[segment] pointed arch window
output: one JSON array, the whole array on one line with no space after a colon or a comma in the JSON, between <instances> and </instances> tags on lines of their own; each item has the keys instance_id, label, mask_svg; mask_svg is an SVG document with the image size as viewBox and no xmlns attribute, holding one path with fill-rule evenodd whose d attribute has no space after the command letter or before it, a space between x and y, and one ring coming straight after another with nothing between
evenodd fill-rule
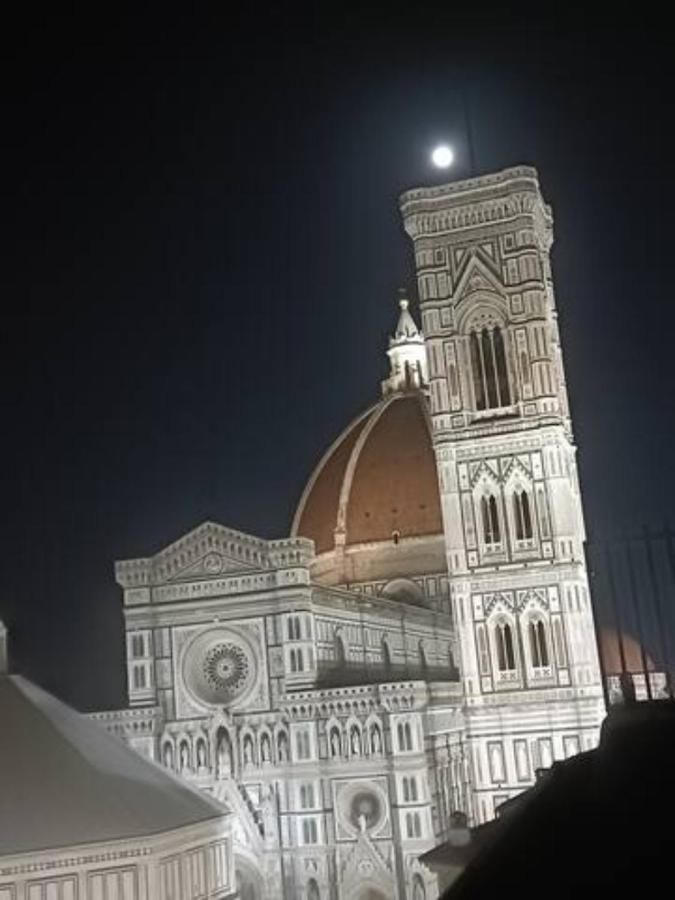
<instances>
[{"instance_id":1,"label":"pointed arch window","mask_svg":"<svg viewBox=\"0 0 675 900\"><path fill-rule=\"evenodd\" d=\"M529 623L528 630L531 658L533 667L537 668L548 667L550 663L550 658L545 626L543 620L539 619Z\"/></svg>"},{"instance_id":2,"label":"pointed arch window","mask_svg":"<svg viewBox=\"0 0 675 900\"><path fill-rule=\"evenodd\" d=\"M504 339L501 328L494 326L471 331L469 338L473 383L477 410L485 410L509 406L511 402L511 394L509 384Z\"/></svg>"},{"instance_id":3,"label":"pointed arch window","mask_svg":"<svg viewBox=\"0 0 675 900\"><path fill-rule=\"evenodd\" d=\"M390 673L392 667L391 652L388 641L384 638L382 641L382 659L385 672Z\"/></svg>"},{"instance_id":4,"label":"pointed arch window","mask_svg":"<svg viewBox=\"0 0 675 900\"><path fill-rule=\"evenodd\" d=\"M483 527L483 531L484 543L489 546L499 544L501 540L500 525L496 497L492 494L481 497L481 515Z\"/></svg>"},{"instance_id":5,"label":"pointed arch window","mask_svg":"<svg viewBox=\"0 0 675 900\"><path fill-rule=\"evenodd\" d=\"M528 493L524 490L516 490L513 495L513 515L514 517L516 540L530 540L533 536L531 505Z\"/></svg>"},{"instance_id":6,"label":"pointed arch window","mask_svg":"<svg viewBox=\"0 0 675 900\"><path fill-rule=\"evenodd\" d=\"M398 746L400 751L408 751L413 749L412 730L409 722L401 723L399 721L397 728Z\"/></svg>"},{"instance_id":7,"label":"pointed arch window","mask_svg":"<svg viewBox=\"0 0 675 900\"><path fill-rule=\"evenodd\" d=\"M513 631L510 624L506 622L499 622L495 628L495 636L497 655L497 665L500 672L514 671L516 669L515 658Z\"/></svg>"}]
</instances>

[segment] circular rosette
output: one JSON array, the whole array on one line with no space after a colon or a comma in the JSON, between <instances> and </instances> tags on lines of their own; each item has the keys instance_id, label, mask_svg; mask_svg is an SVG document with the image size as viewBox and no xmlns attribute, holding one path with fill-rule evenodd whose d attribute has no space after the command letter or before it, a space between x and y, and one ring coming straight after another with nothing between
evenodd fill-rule
<instances>
[{"instance_id":1,"label":"circular rosette","mask_svg":"<svg viewBox=\"0 0 675 900\"><path fill-rule=\"evenodd\" d=\"M340 792L339 803L340 816L343 822L350 830L357 831L365 830L371 832L378 830L383 824L386 818L386 802L382 792L374 783L357 781L344 786Z\"/></svg>"},{"instance_id":2,"label":"circular rosette","mask_svg":"<svg viewBox=\"0 0 675 900\"><path fill-rule=\"evenodd\" d=\"M199 702L211 705L229 706L242 701L255 685L257 674L257 665L254 651L248 640L241 635L224 629L214 629L198 635L189 645L184 653L183 670L184 682L189 691Z\"/></svg>"}]
</instances>

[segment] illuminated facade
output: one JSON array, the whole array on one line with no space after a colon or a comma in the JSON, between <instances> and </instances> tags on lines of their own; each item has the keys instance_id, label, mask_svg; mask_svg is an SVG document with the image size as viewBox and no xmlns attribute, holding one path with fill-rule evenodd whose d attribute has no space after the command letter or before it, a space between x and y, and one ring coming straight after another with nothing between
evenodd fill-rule
<instances>
[{"instance_id":1,"label":"illuminated facade","mask_svg":"<svg viewBox=\"0 0 675 900\"><path fill-rule=\"evenodd\" d=\"M583 552L584 528L549 262L553 223L533 169L518 168L467 181L407 192L400 200L404 227L414 243L423 331L419 331L405 300L388 351L391 373L382 385L382 399L348 425L320 461L301 498L288 540L266 541L208 521L153 557L119 562L115 574L124 591L130 709L96 716L138 749L222 800L235 812L236 863L241 896L350 900L436 897L436 882L416 858L446 836L452 812L462 810L476 823L493 817L495 805L533 783L536 769L596 744L604 707Z\"/></svg>"}]
</instances>

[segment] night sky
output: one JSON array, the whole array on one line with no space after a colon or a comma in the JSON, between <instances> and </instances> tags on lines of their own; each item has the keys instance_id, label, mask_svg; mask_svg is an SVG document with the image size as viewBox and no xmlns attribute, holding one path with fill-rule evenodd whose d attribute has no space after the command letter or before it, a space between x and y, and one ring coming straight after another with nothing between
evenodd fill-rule
<instances>
[{"instance_id":1,"label":"night sky","mask_svg":"<svg viewBox=\"0 0 675 900\"><path fill-rule=\"evenodd\" d=\"M40 19L6 33L2 110L4 240L2 341L3 483L1 615L11 628L13 666L80 708L112 707L124 703L121 596L113 578L113 560L151 554L207 518L266 537L286 536L301 488L322 451L351 417L376 398L386 369L385 342L396 318L395 291L403 284L415 295L410 250L395 203L401 190L440 180L428 165L428 151L439 138L454 144L459 158L450 178L469 175L462 91L472 116L477 173L521 163L535 164L555 216L554 274L590 533L667 520L675 502L672 466L675 313L672 292L672 51L670 34L616 13L610 23L541 20L542 7L462 19L451 4L445 12L415 4L397 16L326 7L322 20L259 7L241 18L169 21L146 14L126 23Z\"/></svg>"}]
</instances>

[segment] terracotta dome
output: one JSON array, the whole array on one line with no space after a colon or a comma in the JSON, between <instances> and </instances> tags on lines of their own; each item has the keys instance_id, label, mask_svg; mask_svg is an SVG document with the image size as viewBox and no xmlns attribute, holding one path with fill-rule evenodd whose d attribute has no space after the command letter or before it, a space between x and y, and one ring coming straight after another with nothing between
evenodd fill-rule
<instances>
[{"instance_id":1,"label":"terracotta dome","mask_svg":"<svg viewBox=\"0 0 675 900\"><path fill-rule=\"evenodd\" d=\"M419 391L393 393L369 409L348 426L323 456L304 490L293 523L292 534L313 539L318 559L314 575L326 583L346 583L446 571L439 487L424 394Z\"/></svg>"}]
</instances>

